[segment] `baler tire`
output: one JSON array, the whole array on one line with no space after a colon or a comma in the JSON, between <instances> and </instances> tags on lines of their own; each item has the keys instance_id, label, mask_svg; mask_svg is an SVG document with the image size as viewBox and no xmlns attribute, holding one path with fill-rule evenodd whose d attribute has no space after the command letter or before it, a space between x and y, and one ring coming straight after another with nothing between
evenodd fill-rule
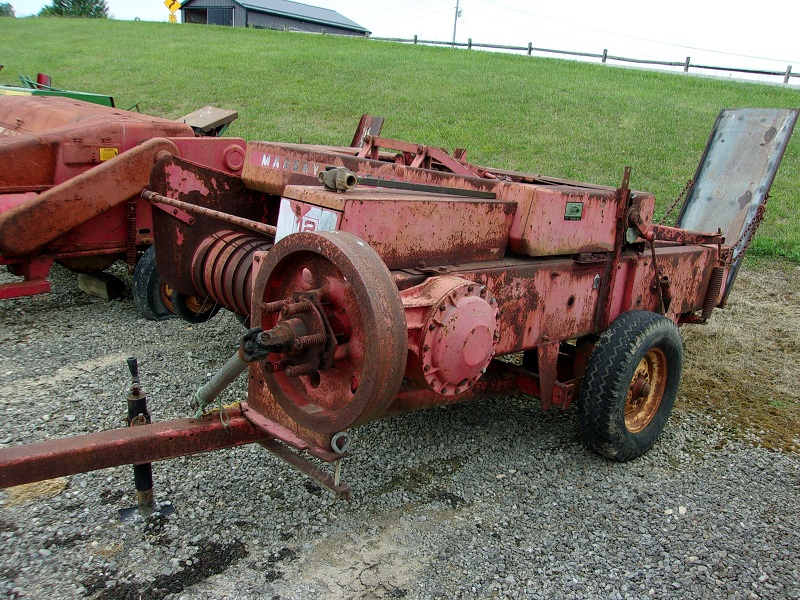
<instances>
[{"instance_id":1,"label":"baler tire","mask_svg":"<svg viewBox=\"0 0 800 600\"><path fill-rule=\"evenodd\" d=\"M625 462L641 456L652 447L664 429L677 396L683 364L683 349L681 337L677 327L670 319L649 311L635 310L622 313L600 337L587 365L581 387L577 405L579 430L585 445L596 453L618 462Z\"/></svg>"},{"instance_id":2,"label":"baler tire","mask_svg":"<svg viewBox=\"0 0 800 600\"><path fill-rule=\"evenodd\" d=\"M171 296L171 301L173 309L176 315L185 321L194 324L205 323L217 314L220 309L219 305L209 298L201 299L197 297L184 294L173 289Z\"/></svg>"},{"instance_id":3,"label":"baler tire","mask_svg":"<svg viewBox=\"0 0 800 600\"><path fill-rule=\"evenodd\" d=\"M135 305L143 317L148 320L158 321L175 317L168 299L169 291L157 270L155 258L155 246L150 246L143 254L137 263L133 273L131 290Z\"/></svg>"}]
</instances>

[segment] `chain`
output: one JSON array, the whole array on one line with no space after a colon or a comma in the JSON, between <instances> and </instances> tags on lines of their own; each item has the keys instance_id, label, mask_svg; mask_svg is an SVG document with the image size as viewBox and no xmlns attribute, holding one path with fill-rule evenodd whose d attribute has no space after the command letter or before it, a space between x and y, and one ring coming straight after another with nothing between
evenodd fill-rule
<instances>
[{"instance_id":1,"label":"chain","mask_svg":"<svg viewBox=\"0 0 800 600\"><path fill-rule=\"evenodd\" d=\"M742 242L746 242L744 244L737 254L739 256L743 255L747 250L754 236L754 234L764 217L766 209L766 204L769 198L769 194L764 198L764 202L757 207L756 214L752 220L743 231L736 243L731 246L727 253L728 257L732 257Z\"/></svg>"},{"instance_id":2,"label":"chain","mask_svg":"<svg viewBox=\"0 0 800 600\"><path fill-rule=\"evenodd\" d=\"M693 180L689 179L682 190L678 196L666 212L661 219L658 224L662 225L677 206L681 201L693 182Z\"/></svg>"}]
</instances>

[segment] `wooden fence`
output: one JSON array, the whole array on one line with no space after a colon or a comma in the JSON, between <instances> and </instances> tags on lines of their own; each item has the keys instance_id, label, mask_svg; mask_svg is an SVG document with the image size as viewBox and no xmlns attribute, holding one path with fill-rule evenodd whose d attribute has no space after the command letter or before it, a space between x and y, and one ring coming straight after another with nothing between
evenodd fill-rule
<instances>
[{"instance_id":1,"label":"wooden fence","mask_svg":"<svg viewBox=\"0 0 800 600\"><path fill-rule=\"evenodd\" d=\"M520 46L474 43L470 37L467 43L421 40L415 34L413 39L371 37L370 39L381 41L429 45L436 45L465 48L469 50L476 48L526 52L529 57L533 52L555 54L587 58L595 58L600 59L602 63L613 61L646 65L682 67L684 72L689 72L689 68L717 71L772 76L782 76L784 85L790 83L791 78L800 78L800 73L792 73L792 65L787 65L786 71L778 71L732 67L724 67L691 63L691 58L687 56L684 61L664 61L632 58L610 55L605 48L601 54L534 47L531 42L526 46Z\"/></svg>"}]
</instances>

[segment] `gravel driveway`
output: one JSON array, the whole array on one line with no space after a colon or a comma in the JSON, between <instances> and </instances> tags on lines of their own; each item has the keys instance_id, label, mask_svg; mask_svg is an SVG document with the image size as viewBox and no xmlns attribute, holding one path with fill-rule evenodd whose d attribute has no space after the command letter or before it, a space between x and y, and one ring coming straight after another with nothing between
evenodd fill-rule
<instances>
[{"instance_id":1,"label":"gravel driveway","mask_svg":"<svg viewBox=\"0 0 800 600\"><path fill-rule=\"evenodd\" d=\"M154 464L157 498L171 500L177 509L173 516L121 523L117 511L134 503L130 466L84 474L0 495L0 596L42 598L452 598L757 598L800 598L800 454L765 450L730 436L725 427L703 413L678 409L655 449L629 464L613 464L584 450L577 438L572 414L542 414L533 400L520 396L415 413L357 428L351 457L342 474L354 489L352 502L333 501L327 493L257 445ZM189 416L187 398L235 351L242 328L227 312L196 327L174 320L155 324L139 318L130 299L108 303L79 293L73 274L57 267L53 273L53 294L0 303L0 443L5 446L122 426L129 380L124 358L137 355L154 421ZM244 398L243 378L231 388L228 400Z\"/></svg>"}]
</instances>

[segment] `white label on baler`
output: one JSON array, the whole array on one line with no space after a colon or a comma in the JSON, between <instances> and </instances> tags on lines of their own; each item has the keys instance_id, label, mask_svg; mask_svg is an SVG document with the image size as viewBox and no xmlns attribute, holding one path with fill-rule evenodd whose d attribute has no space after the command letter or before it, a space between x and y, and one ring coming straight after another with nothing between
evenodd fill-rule
<instances>
[{"instance_id":1,"label":"white label on baler","mask_svg":"<svg viewBox=\"0 0 800 600\"><path fill-rule=\"evenodd\" d=\"M300 232L333 231L337 229L340 213L309 204L288 199L282 197L279 212L275 242L290 234Z\"/></svg>"}]
</instances>

